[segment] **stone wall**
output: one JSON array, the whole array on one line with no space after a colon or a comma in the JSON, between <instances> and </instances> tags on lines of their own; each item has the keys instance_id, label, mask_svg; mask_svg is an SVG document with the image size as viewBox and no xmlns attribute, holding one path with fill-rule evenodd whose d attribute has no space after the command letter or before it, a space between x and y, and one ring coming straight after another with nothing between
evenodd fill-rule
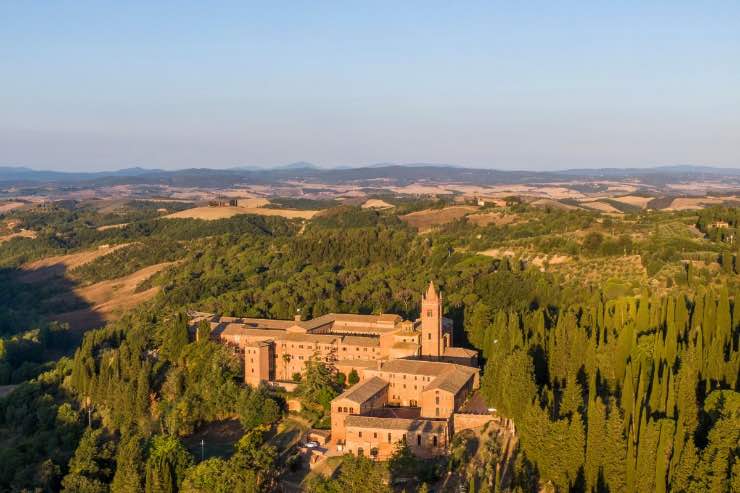
<instances>
[{"instance_id":1,"label":"stone wall","mask_svg":"<svg viewBox=\"0 0 740 493\"><path fill-rule=\"evenodd\" d=\"M453 427L454 433L458 433L466 429L474 429L482 427L496 418L491 414L479 414L453 413Z\"/></svg>"}]
</instances>

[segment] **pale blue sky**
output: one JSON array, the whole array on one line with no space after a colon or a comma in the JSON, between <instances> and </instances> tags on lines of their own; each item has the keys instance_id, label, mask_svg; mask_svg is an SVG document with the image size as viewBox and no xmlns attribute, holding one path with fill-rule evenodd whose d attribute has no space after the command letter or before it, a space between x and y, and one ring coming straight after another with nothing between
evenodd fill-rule
<instances>
[{"instance_id":1,"label":"pale blue sky","mask_svg":"<svg viewBox=\"0 0 740 493\"><path fill-rule=\"evenodd\" d=\"M0 0L0 165L21 165L50 169L111 169L132 166L173 168L281 164L303 160L325 165L362 164L381 162L437 162L506 169L697 164L740 167L740 1L664 1L378 2L32 1Z\"/></svg>"}]
</instances>

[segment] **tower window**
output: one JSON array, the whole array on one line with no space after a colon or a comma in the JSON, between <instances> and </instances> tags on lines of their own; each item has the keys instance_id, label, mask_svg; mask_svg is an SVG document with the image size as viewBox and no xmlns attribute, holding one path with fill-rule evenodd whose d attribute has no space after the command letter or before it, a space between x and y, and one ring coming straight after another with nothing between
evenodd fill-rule
<instances>
[{"instance_id":1,"label":"tower window","mask_svg":"<svg viewBox=\"0 0 740 493\"><path fill-rule=\"evenodd\" d=\"M428 340L431 340L432 336L432 334L430 333L428 333Z\"/></svg>"},{"instance_id":2,"label":"tower window","mask_svg":"<svg viewBox=\"0 0 740 493\"><path fill-rule=\"evenodd\" d=\"M431 310L427 310L427 317L430 318L433 316L433 311Z\"/></svg>"}]
</instances>

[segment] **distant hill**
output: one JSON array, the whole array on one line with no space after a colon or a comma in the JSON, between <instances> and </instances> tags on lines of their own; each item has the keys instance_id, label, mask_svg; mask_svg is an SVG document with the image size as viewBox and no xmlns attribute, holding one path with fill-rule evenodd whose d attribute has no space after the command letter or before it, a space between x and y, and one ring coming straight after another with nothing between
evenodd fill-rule
<instances>
[{"instance_id":1,"label":"distant hill","mask_svg":"<svg viewBox=\"0 0 740 493\"><path fill-rule=\"evenodd\" d=\"M135 167L112 171L92 172L65 172L45 170L35 170L25 167L7 167L0 166L0 182L18 181L19 182L59 182L86 181L108 177L133 177L162 172L162 170Z\"/></svg>"},{"instance_id":2,"label":"distant hill","mask_svg":"<svg viewBox=\"0 0 740 493\"><path fill-rule=\"evenodd\" d=\"M198 168L175 170L146 169L138 167L99 172L67 172L36 170L25 167L0 167L0 183L9 184L36 183L51 183L78 184L82 186L100 186L122 184L153 184L189 187L226 187L241 183L250 184L277 184L286 180L309 181L328 184L352 183L362 186L374 186L403 185L420 181L466 183L480 185L512 184L516 183L531 184L561 181L605 179L620 180L635 180L642 183L657 186L671 183L723 179L734 185L740 183L740 169L733 169L686 165L645 168L615 168L571 169L550 172L517 170L502 170L458 167L453 165L416 163L408 164L380 164L357 167L321 168L309 162L297 162L282 166L267 168L244 167L225 169Z\"/></svg>"}]
</instances>

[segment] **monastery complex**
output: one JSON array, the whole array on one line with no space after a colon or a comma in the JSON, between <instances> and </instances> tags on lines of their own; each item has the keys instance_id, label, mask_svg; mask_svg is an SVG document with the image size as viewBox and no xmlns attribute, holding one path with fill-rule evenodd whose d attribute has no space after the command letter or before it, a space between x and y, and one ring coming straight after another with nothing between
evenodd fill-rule
<instances>
[{"instance_id":1,"label":"monastery complex","mask_svg":"<svg viewBox=\"0 0 740 493\"><path fill-rule=\"evenodd\" d=\"M191 313L190 324L194 327L206 320L210 323L212 337L237 348L244 356L244 382L256 386L262 384L290 386L296 374L302 374L308 361L317 358L346 375L356 371L359 381L331 402L331 443L337 451L386 458L394 451L397 441L404 440L416 454L428 456L444 453L455 427L455 421L462 422L462 417L457 415L470 395L479 385L479 372L476 351L453 346L452 320L443 317L442 297L431 282L421 300L421 318L414 321L404 320L399 316L388 314L375 315L329 314L310 320L282 320L224 317L198 312Z\"/></svg>"}]
</instances>

